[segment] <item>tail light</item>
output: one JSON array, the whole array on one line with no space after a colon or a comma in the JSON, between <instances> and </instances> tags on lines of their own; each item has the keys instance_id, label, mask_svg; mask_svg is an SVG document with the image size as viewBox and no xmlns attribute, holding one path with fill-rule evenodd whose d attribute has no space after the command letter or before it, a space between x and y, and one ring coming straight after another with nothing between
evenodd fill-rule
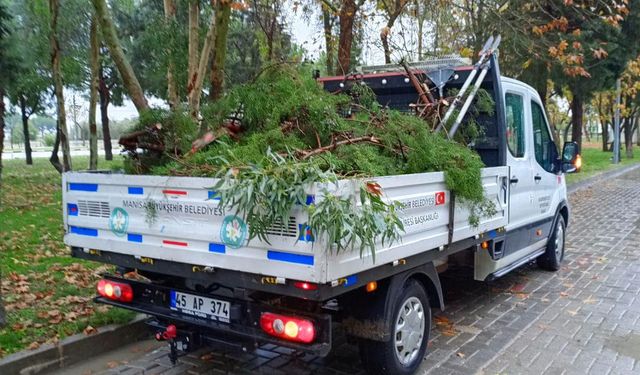
<instances>
[{"instance_id":1,"label":"tail light","mask_svg":"<svg viewBox=\"0 0 640 375\"><path fill-rule=\"evenodd\" d=\"M294 286L299 289L310 291L315 290L319 289L318 288L317 284L306 282L296 281L298 282L294 282Z\"/></svg>"},{"instance_id":2,"label":"tail light","mask_svg":"<svg viewBox=\"0 0 640 375\"><path fill-rule=\"evenodd\" d=\"M98 293L102 296L109 299L122 302L131 302L133 299L133 290L129 284L112 281L110 280L103 279L98 282L97 289Z\"/></svg>"},{"instance_id":3,"label":"tail light","mask_svg":"<svg viewBox=\"0 0 640 375\"><path fill-rule=\"evenodd\" d=\"M306 343L311 343L315 338L315 328L313 324L310 320L296 318L294 317L271 313L262 313L260 320L260 325L263 331L272 336L291 341Z\"/></svg>"}]
</instances>

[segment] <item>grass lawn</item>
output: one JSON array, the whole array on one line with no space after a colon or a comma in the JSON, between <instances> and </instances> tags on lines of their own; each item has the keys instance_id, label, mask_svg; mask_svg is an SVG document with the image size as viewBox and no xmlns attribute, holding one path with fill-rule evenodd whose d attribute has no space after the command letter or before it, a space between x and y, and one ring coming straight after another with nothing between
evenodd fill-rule
<instances>
[{"instance_id":1,"label":"grass lawn","mask_svg":"<svg viewBox=\"0 0 640 375\"><path fill-rule=\"evenodd\" d=\"M72 258L62 240L63 230L61 203L61 177L45 158L35 158L33 166L27 166L23 160L2 161L4 165L0 195L0 270L2 281L2 296L7 311L8 325L0 331L0 357L27 348L35 349L42 343L55 341L67 336L84 331L88 332L102 325L126 322L135 315L130 311L94 304L91 300L95 293L95 285L101 272L108 270L110 266ZM75 169L84 169L88 164L88 157L72 158ZM99 168L108 169L120 166L122 162L118 159L112 163L101 160Z\"/></svg>"},{"instance_id":2,"label":"grass lawn","mask_svg":"<svg viewBox=\"0 0 640 375\"><path fill-rule=\"evenodd\" d=\"M601 148L589 147L583 147L581 154L583 161L583 165L579 173L569 174L567 177L567 183L570 184L580 181L593 176L599 173L609 170L626 166L632 164L640 162L640 147L634 146L634 152L635 158L631 159L626 158L624 149L621 153L621 162L616 165L612 164L611 159L614 153L610 152L605 152L601 151Z\"/></svg>"}]
</instances>

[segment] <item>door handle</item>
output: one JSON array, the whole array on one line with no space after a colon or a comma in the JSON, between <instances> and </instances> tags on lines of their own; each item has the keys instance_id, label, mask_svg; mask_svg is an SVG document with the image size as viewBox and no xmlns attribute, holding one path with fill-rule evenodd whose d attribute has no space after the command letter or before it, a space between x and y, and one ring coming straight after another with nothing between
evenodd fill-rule
<instances>
[{"instance_id":1,"label":"door handle","mask_svg":"<svg viewBox=\"0 0 640 375\"><path fill-rule=\"evenodd\" d=\"M520 180L516 177L514 176L509 180L510 184L517 184L519 181Z\"/></svg>"},{"instance_id":2,"label":"door handle","mask_svg":"<svg viewBox=\"0 0 640 375\"><path fill-rule=\"evenodd\" d=\"M539 175L535 175L534 178L535 181L537 182L541 181L542 177Z\"/></svg>"}]
</instances>

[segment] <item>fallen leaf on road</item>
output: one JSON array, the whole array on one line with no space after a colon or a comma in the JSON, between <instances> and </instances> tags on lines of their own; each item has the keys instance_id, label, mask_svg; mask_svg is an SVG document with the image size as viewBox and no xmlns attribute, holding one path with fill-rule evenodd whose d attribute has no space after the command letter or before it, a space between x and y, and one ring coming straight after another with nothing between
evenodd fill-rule
<instances>
[{"instance_id":1,"label":"fallen leaf on road","mask_svg":"<svg viewBox=\"0 0 640 375\"><path fill-rule=\"evenodd\" d=\"M456 355L461 358L464 358L465 356L465 354L461 352L457 352Z\"/></svg>"},{"instance_id":2,"label":"fallen leaf on road","mask_svg":"<svg viewBox=\"0 0 640 375\"><path fill-rule=\"evenodd\" d=\"M119 362L117 361L111 361L107 363L107 367L110 369L112 369L118 366L119 364Z\"/></svg>"},{"instance_id":3,"label":"fallen leaf on road","mask_svg":"<svg viewBox=\"0 0 640 375\"><path fill-rule=\"evenodd\" d=\"M96 333L97 333L97 329L93 327L90 325L88 325L83 331L84 334L86 335L90 335Z\"/></svg>"},{"instance_id":4,"label":"fallen leaf on road","mask_svg":"<svg viewBox=\"0 0 640 375\"><path fill-rule=\"evenodd\" d=\"M577 311L569 310L567 311L566 311L569 315L573 316L577 315L578 312Z\"/></svg>"},{"instance_id":5,"label":"fallen leaf on road","mask_svg":"<svg viewBox=\"0 0 640 375\"><path fill-rule=\"evenodd\" d=\"M597 302L598 300L593 298L592 296L588 297L587 299L583 300L583 303L588 304L593 304Z\"/></svg>"},{"instance_id":6,"label":"fallen leaf on road","mask_svg":"<svg viewBox=\"0 0 640 375\"><path fill-rule=\"evenodd\" d=\"M32 350L38 349L40 347L40 343L36 342L32 342L27 348L27 349Z\"/></svg>"},{"instance_id":7,"label":"fallen leaf on road","mask_svg":"<svg viewBox=\"0 0 640 375\"><path fill-rule=\"evenodd\" d=\"M566 297L570 295L569 294L565 292L560 292L560 296L562 297Z\"/></svg>"}]
</instances>

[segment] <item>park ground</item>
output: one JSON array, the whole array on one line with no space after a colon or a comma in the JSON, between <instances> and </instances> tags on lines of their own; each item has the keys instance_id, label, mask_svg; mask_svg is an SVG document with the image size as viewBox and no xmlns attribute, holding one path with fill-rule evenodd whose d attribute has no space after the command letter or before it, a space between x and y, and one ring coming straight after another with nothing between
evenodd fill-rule
<instances>
[{"instance_id":1,"label":"park ground","mask_svg":"<svg viewBox=\"0 0 640 375\"><path fill-rule=\"evenodd\" d=\"M89 334L104 324L126 322L134 316L128 311L95 304L90 300L95 293L94 287L100 273L108 270L109 266L71 258L62 241L63 229L61 210L61 190L60 177L45 158L35 158L33 167L25 165L23 160L4 161L0 199L0 265L2 279L2 293L8 316L8 326L0 330L0 357L24 349L34 349L47 342L53 342L70 335L82 332ZM572 183L612 168L640 162L640 155L635 159L624 159L620 166L611 166L611 153L602 152L596 148L584 148L583 153L584 166L581 173L569 176L568 181ZM99 169L119 169L123 163L117 158L112 162L100 161ZM76 157L73 161L75 169L83 169L88 163L87 157Z\"/></svg>"}]
</instances>

